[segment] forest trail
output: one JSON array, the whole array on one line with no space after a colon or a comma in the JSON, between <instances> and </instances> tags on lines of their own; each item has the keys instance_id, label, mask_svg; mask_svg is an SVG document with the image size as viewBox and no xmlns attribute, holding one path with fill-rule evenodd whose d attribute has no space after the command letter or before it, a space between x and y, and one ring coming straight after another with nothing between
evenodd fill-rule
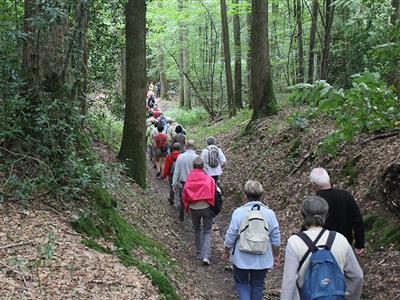
<instances>
[{"instance_id":1,"label":"forest trail","mask_svg":"<svg viewBox=\"0 0 400 300\"><path fill-rule=\"evenodd\" d=\"M164 208L168 218L174 219L169 224L169 229L176 234L177 245L169 249L173 257L190 270L187 276L193 278L197 286L195 287L187 287L188 289L195 288L192 295L193 299L223 299L230 300L237 299L234 287L232 272L228 269L230 263L223 259L223 238L226 228L220 224L227 224L228 220L222 220L220 216L215 219L212 231L212 249L211 266L206 266L202 265L201 261L195 257L194 233L190 216L186 215L184 222L178 221L178 211L176 207L170 205L167 199L169 194L169 190L168 181L157 178L156 171L153 167L152 163L147 159L147 172L148 186ZM158 100L157 103L162 111L166 112L175 108L178 106L176 102ZM168 244L169 241L160 241L162 245Z\"/></svg>"}]
</instances>

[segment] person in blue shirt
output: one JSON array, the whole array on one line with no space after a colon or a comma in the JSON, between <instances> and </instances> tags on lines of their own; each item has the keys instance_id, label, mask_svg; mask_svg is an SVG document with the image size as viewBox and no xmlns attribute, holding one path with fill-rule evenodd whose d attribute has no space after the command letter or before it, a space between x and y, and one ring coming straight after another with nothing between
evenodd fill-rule
<instances>
[{"instance_id":1,"label":"person in blue shirt","mask_svg":"<svg viewBox=\"0 0 400 300\"><path fill-rule=\"evenodd\" d=\"M263 191L262 185L256 181L248 181L244 187L244 191L247 201L244 205L238 208L233 212L231 221L228 230L226 234L224 243L225 247L225 255L226 259L230 258L233 265L233 273L236 290L239 296L240 300L262 300L265 278L268 269L279 266L280 262L279 256L280 236L279 225L274 212L261 202L261 198ZM261 254L255 254L241 251L239 248L239 229L243 220L248 214L254 205L259 205L264 218L268 223L270 243L265 253Z\"/></svg>"}]
</instances>

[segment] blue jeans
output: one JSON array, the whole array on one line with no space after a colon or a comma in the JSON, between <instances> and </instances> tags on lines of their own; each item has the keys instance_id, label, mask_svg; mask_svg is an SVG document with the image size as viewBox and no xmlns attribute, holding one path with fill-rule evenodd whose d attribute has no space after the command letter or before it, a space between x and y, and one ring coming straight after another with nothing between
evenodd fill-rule
<instances>
[{"instance_id":1,"label":"blue jeans","mask_svg":"<svg viewBox=\"0 0 400 300\"><path fill-rule=\"evenodd\" d=\"M235 266L233 266L234 279L235 283L236 290L239 296L240 300L262 300L263 298L264 283L266 275L267 269L257 270L244 269L240 269Z\"/></svg>"}]
</instances>

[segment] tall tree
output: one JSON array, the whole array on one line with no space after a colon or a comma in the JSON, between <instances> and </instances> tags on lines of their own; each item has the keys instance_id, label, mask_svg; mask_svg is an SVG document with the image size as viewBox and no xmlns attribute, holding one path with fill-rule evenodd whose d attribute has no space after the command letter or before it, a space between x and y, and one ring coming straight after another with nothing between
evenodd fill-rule
<instances>
[{"instance_id":1,"label":"tall tree","mask_svg":"<svg viewBox=\"0 0 400 300\"><path fill-rule=\"evenodd\" d=\"M252 99L251 80L251 11L246 14L247 35L248 47L246 60L247 74L247 91L248 105L250 109L252 109L254 104ZM251 3L248 4L251 5Z\"/></svg>"},{"instance_id":2,"label":"tall tree","mask_svg":"<svg viewBox=\"0 0 400 300\"><path fill-rule=\"evenodd\" d=\"M233 17L233 22L234 44L234 59L235 63L234 84L234 93L235 103L236 107L240 109L243 108L242 95L242 78L241 55L241 43L240 22L240 18L238 4L238 0L232 0L232 4L236 5L235 10Z\"/></svg>"},{"instance_id":3,"label":"tall tree","mask_svg":"<svg viewBox=\"0 0 400 300\"><path fill-rule=\"evenodd\" d=\"M187 20L185 19L181 26L182 26L182 45L181 43L182 51L182 65L183 71L186 75L187 74L189 73L189 50L186 44L187 43L187 39L188 33L189 32L188 27ZM183 81L184 103L184 108L190 110L192 105L191 106L191 101L190 84L188 80L187 76L183 76ZM188 8L188 0L183 0L183 8L185 12Z\"/></svg>"},{"instance_id":4,"label":"tall tree","mask_svg":"<svg viewBox=\"0 0 400 300\"><path fill-rule=\"evenodd\" d=\"M400 20L400 0L391 0L391 4L393 9L393 14L391 16L391 24L395 24L396 22L396 21Z\"/></svg>"},{"instance_id":5,"label":"tall tree","mask_svg":"<svg viewBox=\"0 0 400 300\"><path fill-rule=\"evenodd\" d=\"M252 96L254 103L253 114L252 119L254 120L260 117L270 115L277 112L275 95L274 93L271 73L269 53L268 30L268 0L252 0L251 33L251 82Z\"/></svg>"},{"instance_id":6,"label":"tall tree","mask_svg":"<svg viewBox=\"0 0 400 300\"><path fill-rule=\"evenodd\" d=\"M182 19L179 23L179 66L180 64L179 73L179 87L180 85L179 93L179 107L184 109L185 105L185 94L184 83L186 79L183 73L184 57L184 41L185 37L184 36L183 22ZM178 3L178 12L179 10L181 17L183 13L183 0L179 0Z\"/></svg>"},{"instance_id":7,"label":"tall tree","mask_svg":"<svg viewBox=\"0 0 400 300\"><path fill-rule=\"evenodd\" d=\"M230 51L228 26L227 15L226 0L220 0L221 15L222 27L222 36L224 55L225 66L226 82L227 91L228 105L229 117L233 117L236 113L236 107L234 101L233 84L232 80L231 61Z\"/></svg>"},{"instance_id":8,"label":"tall tree","mask_svg":"<svg viewBox=\"0 0 400 300\"><path fill-rule=\"evenodd\" d=\"M129 0L125 7L125 12L126 24L125 28L126 44L126 79L130 84L126 86L125 113L122 140L118 158L126 161L128 168L128 174L142 187L146 186L145 129L145 118L143 96L146 86L145 50L146 26L146 0Z\"/></svg>"},{"instance_id":9,"label":"tall tree","mask_svg":"<svg viewBox=\"0 0 400 300\"><path fill-rule=\"evenodd\" d=\"M67 24L65 15L66 11L64 5L60 2L51 3L50 6L53 12L60 13L54 18L50 18L37 2L33 0L25 0L24 5L24 30L26 37L23 49L23 69L30 89L34 91L45 91L52 94L55 97L60 97L63 84L63 73L65 73L67 66L64 61L65 51L65 37Z\"/></svg>"},{"instance_id":10,"label":"tall tree","mask_svg":"<svg viewBox=\"0 0 400 300\"><path fill-rule=\"evenodd\" d=\"M303 30L302 26L303 20L302 16L303 14L302 5L302 1L300 0L295 0L295 5L296 9L295 9L297 28L297 34L298 66L297 82L303 82L304 80L304 59L303 40Z\"/></svg>"},{"instance_id":11,"label":"tall tree","mask_svg":"<svg viewBox=\"0 0 400 300\"><path fill-rule=\"evenodd\" d=\"M331 38L332 22L333 24L335 6L334 5L334 0L325 0L325 12L324 33L324 37L322 53L321 64L320 74L320 78L325 80L328 76L329 57L330 51Z\"/></svg>"},{"instance_id":12,"label":"tall tree","mask_svg":"<svg viewBox=\"0 0 400 300\"><path fill-rule=\"evenodd\" d=\"M318 18L319 4L319 0L313 0L312 5L311 18L310 39L309 49L308 66L308 83L313 83L315 79L314 77L315 71L315 57L316 55L315 50L316 38L317 28Z\"/></svg>"},{"instance_id":13,"label":"tall tree","mask_svg":"<svg viewBox=\"0 0 400 300\"><path fill-rule=\"evenodd\" d=\"M168 90L167 83L167 82L165 70L165 58L164 53L161 49L161 51L159 54L159 73L160 77L161 93L161 98L166 100L168 99L167 88Z\"/></svg>"}]
</instances>

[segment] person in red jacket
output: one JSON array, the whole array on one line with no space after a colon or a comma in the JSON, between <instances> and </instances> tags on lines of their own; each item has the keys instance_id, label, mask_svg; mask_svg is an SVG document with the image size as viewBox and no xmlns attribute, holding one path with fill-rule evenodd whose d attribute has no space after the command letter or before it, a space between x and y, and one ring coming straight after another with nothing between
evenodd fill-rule
<instances>
[{"instance_id":1,"label":"person in red jacket","mask_svg":"<svg viewBox=\"0 0 400 300\"><path fill-rule=\"evenodd\" d=\"M174 204L175 194L172 184L173 175L175 168L176 160L180 154L181 150L181 146L179 143L175 143L172 147L172 152L166 157L164 170L163 174L163 178L167 178L168 177L169 186L170 190L168 202L172 205Z\"/></svg>"},{"instance_id":2,"label":"person in red jacket","mask_svg":"<svg viewBox=\"0 0 400 300\"><path fill-rule=\"evenodd\" d=\"M186 180L182 194L182 199L186 213L190 209L195 234L196 256L197 258L201 259L204 265L210 265L211 247L211 232L213 217L212 207L214 206L214 200L216 185L212 177L208 175L204 172L204 160L198 156L193 161L193 168Z\"/></svg>"}]
</instances>

